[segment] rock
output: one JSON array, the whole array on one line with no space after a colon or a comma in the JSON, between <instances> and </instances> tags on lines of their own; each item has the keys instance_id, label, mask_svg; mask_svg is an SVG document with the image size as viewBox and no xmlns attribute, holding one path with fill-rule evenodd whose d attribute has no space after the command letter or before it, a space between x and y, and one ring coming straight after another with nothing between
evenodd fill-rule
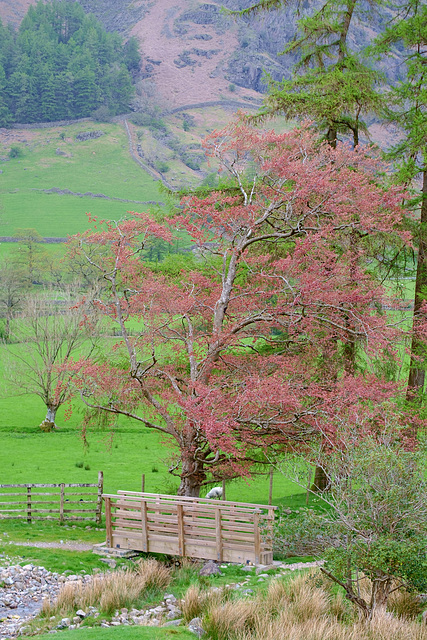
<instances>
[{"instance_id":1,"label":"rock","mask_svg":"<svg viewBox=\"0 0 427 640\"><path fill-rule=\"evenodd\" d=\"M166 617L167 617L168 620L172 620L179 617L182 613L181 609L177 607L170 605L169 607L169 611Z\"/></svg>"},{"instance_id":2,"label":"rock","mask_svg":"<svg viewBox=\"0 0 427 640\"><path fill-rule=\"evenodd\" d=\"M177 599L173 594L165 594L164 599L164 601L172 603L174 603L178 600Z\"/></svg>"},{"instance_id":3,"label":"rock","mask_svg":"<svg viewBox=\"0 0 427 640\"><path fill-rule=\"evenodd\" d=\"M200 638L206 633L204 629L202 628L201 623L202 623L201 618L197 617L198 618L193 618L190 622L188 626L188 628L191 632L195 634Z\"/></svg>"},{"instance_id":4,"label":"rock","mask_svg":"<svg viewBox=\"0 0 427 640\"><path fill-rule=\"evenodd\" d=\"M81 141L85 141L98 138L104 135L103 131L96 130L98 131L94 131L82 132L76 135L76 140Z\"/></svg>"},{"instance_id":5,"label":"rock","mask_svg":"<svg viewBox=\"0 0 427 640\"><path fill-rule=\"evenodd\" d=\"M180 626L183 621L183 618L178 618L180 619L171 620L163 624L164 627L175 627Z\"/></svg>"},{"instance_id":6,"label":"rock","mask_svg":"<svg viewBox=\"0 0 427 640\"><path fill-rule=\"evenodd\" d=\"M77 612L76 610L76 616L79 616L81 618L85 618L87 614L82 610L80 608Z\"/></svg>"},{"instance_id":7,"label":"rock","mask_svg":"<svg viewBox=\"0 0 427 640\"><path fill-rule=\"evenodd\" d=\"M210 560L200 569L199 574L201 576L221 575L221 573L220 569L216 563L216 562Z\"/></svg>"},{"instance_id":8,"label":"rock","mask_svg":"<svg viewBox=\"0 0 427 640\"><path fill-rule=\"evenodd\" d=\"M255 568L252 566L246 565L241 568L242 571L249 572L253 570Z\"/></svg>"},{"instance_id":9,"label":"rock","mask_svg":"<svg viewBox=\"0 0 427 640\"><path fill-rule=\"evenodd\" d=\"M63 618L57 626L57 629L64 629L69 627L71 623L70 619L68 618Z\"/></svg>"}]
</instances>

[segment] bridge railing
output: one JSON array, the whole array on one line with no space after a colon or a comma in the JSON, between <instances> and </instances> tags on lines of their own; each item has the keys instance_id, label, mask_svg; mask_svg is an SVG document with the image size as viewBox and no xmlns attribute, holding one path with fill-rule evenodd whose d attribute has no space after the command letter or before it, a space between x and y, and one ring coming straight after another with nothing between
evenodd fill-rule
<instances>
[{"instance_id":1,"label":"bridge railing","mask_svg":"<svg viewBox=\"0 0 427 640\"><path fill-rule=\"evenodd\" d=\"M175 496L135 492L119 491L117 495L104 494L107 542L108 547L216 560L219 561L262 564L270 564L273 558L272 547L274 516L275 507L271 506Z\"/></svg>"}]
</instances>

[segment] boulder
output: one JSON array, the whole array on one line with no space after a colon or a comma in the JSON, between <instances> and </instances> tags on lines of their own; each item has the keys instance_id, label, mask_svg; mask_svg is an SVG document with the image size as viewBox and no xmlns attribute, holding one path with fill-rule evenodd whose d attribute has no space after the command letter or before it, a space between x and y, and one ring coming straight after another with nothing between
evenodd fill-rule
<instances>
[{"instance_id":1,"label":"boulder","mask_svg":"<svg viewBox=\"0 0 427 640\"><path fill-rule=\"evenodd\" d=\"M216 563L214 561L210 560L200 569L199 574L201 576L221 575L221 573L220 569Z\"/></svg>"}]
</instances>

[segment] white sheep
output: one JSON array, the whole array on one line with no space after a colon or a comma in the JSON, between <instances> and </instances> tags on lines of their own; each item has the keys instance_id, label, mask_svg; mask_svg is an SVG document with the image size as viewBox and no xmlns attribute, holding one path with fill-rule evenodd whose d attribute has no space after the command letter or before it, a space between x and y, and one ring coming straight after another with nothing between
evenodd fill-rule
<instances>
[{"instance_id":1,"label":"white sheep","mask_svg":"<svg viewBox=\"0 0 427 640\"><path fill-rule=\"evenodd\" d=\"M209 499L217 499L221 498L223 493L222 488L223 487L214 487L207 493L206 498Z\"/></svg>"}]
</instances>

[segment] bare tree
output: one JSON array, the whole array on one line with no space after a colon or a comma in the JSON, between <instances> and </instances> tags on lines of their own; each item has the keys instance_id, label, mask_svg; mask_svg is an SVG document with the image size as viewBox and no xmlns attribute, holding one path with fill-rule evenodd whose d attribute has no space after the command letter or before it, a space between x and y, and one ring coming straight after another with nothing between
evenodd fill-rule
<instances>
[{"instance_id":1,"label":"bare tree","mask_svg":"<svg viewBox=\"0 0 427 640\"><path fill-rule=\"evenodd\" d=\"M71 383L73 374L66 366L71 360L93 356L99 342L99 334L96 315L85 300L78 300L73 290L69 289L53 296L53 291L46 291L41 295L33 296L28 299L21 314L14 322L10 333L18 347L7 348L6 379L19 394L36 394L46 406L46 416L41 426L47 431L57 427L55 422L57 411L72 395ZM85 320L87 325L88 317L91 328L90 333L82 328Z\"/></svg>"},{"instance_id":2,"label":"bare tree","mask_svg":"<svg viewBox=\"0 0 427 640\"><path fill-rule=\"evenodd\" d=\"M27 290L27 281L24 275L15 265L5 260L0 263L0 317L5 319L4 333L3 336L7 342L10 336L10 325L13 318L19 311L22 306L24 296Z\"/></svg>"}]
</instances>

